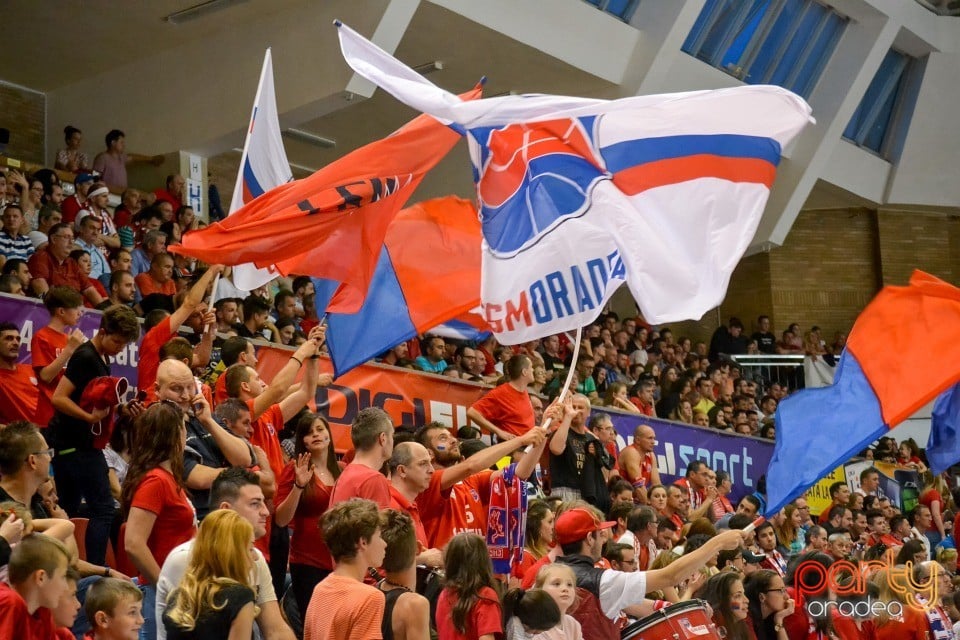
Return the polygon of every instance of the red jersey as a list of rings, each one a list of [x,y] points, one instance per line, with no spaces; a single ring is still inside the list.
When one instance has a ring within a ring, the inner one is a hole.
[[[486,470],[470,476],[446,490],[441,489],[442,476],[445,470],[438,470],[433,475],[428,489],[419,495],[416,501],[421,513],[430,543],[430,548],[443,548],[454,535],[464,532],[471,532],[481,536],[486,536],[487,515],[489,506],[492,471]]]
[[[171,473],[159,467],[151,470],[145,475],[136,489],[130,506],[154,513],[156,519],[147,541],[147,545],[158,565],[162,566],[167,556],[173,548],[192,539],[197,531],[196,513],[185,493],[177,484]],[[141,575],[141,583],[146,579]]]
[[[390,488],[391,497],[390,508],[406,513],[410,516],[415,528],[415,532],[418,545],[421,550],[429,548],[427,535],[416,502],[409,502],[391,483]]]
[[[143,338],[139,350],[138,379],[139,390],[145,393],[147,404],[156,401],[156,391],[155,386],[160,360],[160,348],[176,334],[172,331],[171,318],[168,316],[147,332]]]
[[[48,326],[44,326],[35,333],[31,341],[31,363],[37,376],[38,388],[38,399],[35,423],[42,427],[46,427],[55,412],[52,406],[52,396],[63,374],[65,364],[49,383],[45,383],[40,377],[40,371],[52,363],[65,350],[68,340],[67,335],[54,330]]]
[[[290,525],[293,530],[290,546],[289,563],[294,564],[302,564],[331,571],[334,567],[333,560],[323,540],[319,523],[320,518],[328,508],[332,487],[324,485],[314,473],[310,492],[302,491],[298,505]],[[295,481],[295,462],[291,461],[277,478],[277,493],[274,500],[276,504],[282,503],[291,492]]]
[[[876,640],[927,640],[929,628],[926,617],[922,611],[910,606],[903,606],[901,617],[889,619],[885,624],[875,626]]]
[[[374,501],[380,509],[390,508],[390,483],[381,473],[364,465],[355,462],[347,465],[338,479],[333,489],[329,503],[330,507],[353,498],[362,498]]]
[[[519,391],[507,382],[496,387],[473,404],[471,408],[475,409],[488,420],[503,430],[516,436],[522,436],[536,425],[533,409],[528,394],[525,390]]]
[[[55,626],[51,611],[44,607],[40,607],[31,615],[24,600],[19,593],[5,582],[0,581],[0,638],[6,638],[20,640],[48,640],[55,637]]]
[[[278,434],[284,425],[282,411],[279,404],[274,404],[256,419],[252,421],[253,432],[250,438],[251,443],[263,449],[269,461],[271,469],[276,478],[280,477],[286,463]],[[246,404],[252,416],[254,413],[254,399],[249,399]]]
[[[640,487],[649,488],[652,483],[652,470],[655,463],[655,457],[653,452],[644,453],[637,446],[632,444],[631,446],[638,452],[641,458],[640,467],[640,474],[638,478],[630,477],[625,466],[620,469],[621,476],[635,487]]]
[[[157,282],[148,271],[135,276],[135,284],[143,297],[153,294],[159,294],[172,296],[176,294],[176,284],[172,278],[163,283]]]
[[[21,420],[31,422],[35,422],[38,400],[38,378],[29,364],[16,364],[14,370],[0,369],[0,425]]]
[[[452,611],[458,600],[456,592],[449,588],[445,588],[440,595],[437,604],[436,614],[438,637],[444,640],[476,640],[485,635],[492,635],[496,637],[503,637],[501,604],[496,593],[491,587],[482,587],[478,594],[478,598],[466,617],[465,633],[461,633],[454,627],[452,619]]]

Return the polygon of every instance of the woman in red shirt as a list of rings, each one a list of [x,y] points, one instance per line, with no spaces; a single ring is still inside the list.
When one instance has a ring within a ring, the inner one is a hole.
[[[930,548],[933,549],[946,535],[943,515],[945,510],[951,507],[951,498],[949,489],[942,475],[934,475],[931,471],[926,471],[921,476],[924,482],[924,487],[919,498],[919,502],[930,509],[933,521],[934,528],[926,533],[930,541]]]
[[[155,607],[156,585],[162,565],[169,553],[177,546],[192,539],[197,529],[196,514],[183,486],[184,449],[186,440],[185,415],[178,405],[168,402],[156,402],[136,419],[131,459],[121,493],[121,503],[126,522],[125,534],[122,542],[130,559],[139,571],[141,583],[145,584],[143,611],[146,638],[154,638],[156,633]]]
[[[548,553],[551,547],[555,545],[554,534],[554,528],[555,514],[546,501],[538,500],[532,500],[528,506],[525,533],[525,544],[520,562],[513,566],[511,574],[514,578],[522,579],[527,570]]]
[[[436,613],[439,640],[498,640],[503,637],[502,613],[491,563],[484,539],[474,533],[462,533],[455,536],[449,541],[444,556],[444,566],[446,574],[446,585],[439,598]]]
[[[333,561],[320,533],[319,519],[327,509],[333,486],[341,471],[337,461],[328,422],[320,415],[308,412],[299,419],[295,428],[294,443],[294,459],[288,463],[281,474],[275,499],[277,505],[274,521],[277,526],[284,527],[292,524],[293,532],[290,547],[289,566],[294,594],[300,611],[305,612],[310,600],[315,586],[334,569]]]

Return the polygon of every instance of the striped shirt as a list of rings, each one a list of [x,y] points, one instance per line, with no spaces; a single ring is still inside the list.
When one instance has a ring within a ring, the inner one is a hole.
[[[28,260],[35,250],[32,242],[28,236],[24,235],[19,235],[15,237],[10,236],[6,231],[0,229],[0,255],[3,255],[7,260],[20,258],[18,259]]]

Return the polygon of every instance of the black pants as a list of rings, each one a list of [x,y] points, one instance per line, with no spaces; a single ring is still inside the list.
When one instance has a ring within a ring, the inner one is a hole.
[[[269,567],[275,592],[278,598],[282,597],[286,584],[287,564],[289,552],[289,530],[285,527],[279,527],[274,525],[271,530],[269,549],[270,553]]]
[[[87,561],[95,565],[103,566],[105,562],[106,549],[109,542],[115,509],[113,497],[110,490],[107,465],[102,450],[81,450],[55,456],[52,462],[60,506],[72,517],[89,517],[85,542]],[[81,513],[81,503],[85,501],[86,510]]]
[[[290,563],[290,572],[293,592],[299,609],[301,621],[304,617],[314,589],[316,585],[331,573],[331,571],[308,565],[295,563]]]

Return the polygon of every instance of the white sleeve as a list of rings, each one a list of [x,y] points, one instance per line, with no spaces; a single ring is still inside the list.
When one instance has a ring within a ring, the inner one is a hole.
[[[602,572],[599,588],[599,602],[604,613],[610,620],[615,620],[620,616],[620,612],[626,607],[643,602],[646,595],[646,572],[633,572],[627,573],[611,569]]]
[[[279,600],[277,599],[268,564],[260,551],[256,550],[257,557],[254,570],[255,574],[256,596],[257,605],[259,606],[265,603]]]
[[[193,541],[191,540],[176,547],[169,553],[163,564],[156,586],[155,616],[158,640],[166,640],[166,630],[162,618],[166,608],[169,595],[180,582],[185,574]]]

